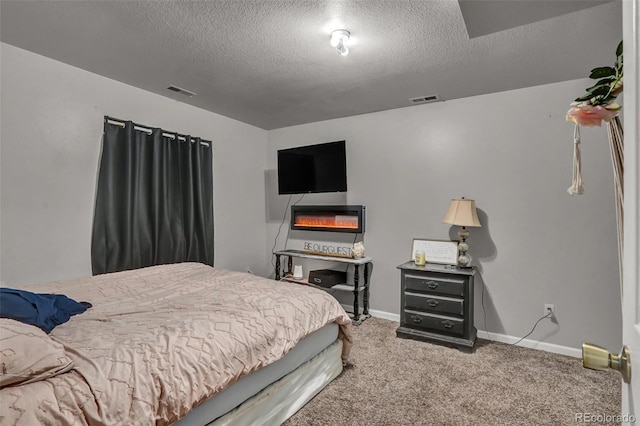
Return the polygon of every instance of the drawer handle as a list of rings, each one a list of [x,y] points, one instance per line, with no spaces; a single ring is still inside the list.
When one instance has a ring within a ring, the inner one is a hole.
[[[430,289],[436,289],[438,287],[438,283],[434,281],[429,281],[428,280],[427,285]]]
[[[438,306],[439,304],[439,302],[437,300],[431,299],[427,301],[427,303],[430,307],[434,308]]]
[[[422,319],[417,315],[414,315],[411,317],[414,322],[417,323],[421,323]]]
[[[449,329],[453,327],[454,323],[448,320],[443,320],[442,323],[443,327]]]

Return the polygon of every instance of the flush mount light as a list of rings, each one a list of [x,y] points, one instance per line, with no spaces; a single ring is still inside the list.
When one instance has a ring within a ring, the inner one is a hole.
[[[337,48],[337,52],[341,55],[344,56],[348,55],[349,49],[345,46],[350,37],[350,32],[343,29],[335,30],[331,33],[330,45]]]

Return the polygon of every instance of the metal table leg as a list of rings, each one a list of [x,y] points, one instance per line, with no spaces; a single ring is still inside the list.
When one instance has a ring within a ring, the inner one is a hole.
[[[364,263],[364,279],[363,302],[363,314],[366,318],[370,317],[369,312],[369,263]]]
[[[353,304],[354,316],[353,323],[358,326],[360,323],[359,316],[360,318],[359,307],[359,301],[358,303],[359,295],[358,289],[359,287],[359,265],[354,265],[354,299]]]

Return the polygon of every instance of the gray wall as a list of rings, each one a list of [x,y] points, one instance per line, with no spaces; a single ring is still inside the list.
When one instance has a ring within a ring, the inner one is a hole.
[[[510,336],[524,336],[542,315],[544,303],[556,304],[558,323],[542,322],[530,339],[576,348],[586,339],[615,349],[621,345],[620,300],[612,171],[605,128],[582,129],[585,191],[583,196],[569,196],[565,190],[571,183],[573,125],[564,120],[569,103],[591,84],[587,79],[351,117],[269,131],[268,168],[276,169],[276,149],[343,139],[347,139],[348,184],[347,203],[367,205],[366,255],[374,257],[371,297],[372,309],[399,314],[400,301],[398,265],[409,259],[412,238],[457,239],[457,228],[441,223],[450,199],[462,196],[476,200],[482,228],[471,228],[470,252],[481,272],[482,280],[476,287],[476,324],[479,329]],[[268,246],[273,245],[278,223],[269,223]],[[276,248],[283,249],[284,239],[281,233]],[[313,203],[313,195],[305,197],[305,203]],[[483,283],[484,287],[484,314],[482,304]]]
[[[2,43],[1,56],[1,167],[0,278],[7,284],[23,284],[91,275],[90,247],[95,188],[104,114],[148,125],[199,136],[214,141],[214,165],[215,265],[241,271],[248,267],[258,271],[266,259],[263,180],[267,131],[120,83]]]
[[[371,114],[270,131],[266,131],[89,73],[2,43],[1,57],[0,210],[0,279],[14,285],[90,275],[90,235],[103,114],[212,139],[214,143],[216,266],[268,275],[272,273],[270,251],[279,228],[278,213],[287,202],[273,193],[272,177],[278,148],[347,139],[349,190],[345,197],[306,196],[304,204],[340,201],[367,206],[366,250],[375,260],[371,299],[373,310],[399,314],[399,275],[396,266],[408,259],[412,237],[454,238],[457,230],[441,223],[450,198],[463,196],[476,199],[483,228],[471,229],[471,253],[484,278],[477,286],[476,321],[478,328],[512,336],[524,336],[541,315],[544,302],[556,304],[558,324],[543,322],[530,338],[576,348],[586,339],[614,349],[620,345],[620,312],[611,167],[605,129],[583,129],[583,153],[586,194],[575,198],[564,192],[571,182],[572,126],[563,119],[569,102],[589,85],[587,79]],[[275,246],[282,249],[287,234],[285,224]],[[486,319],[481,303],[483,284]]]

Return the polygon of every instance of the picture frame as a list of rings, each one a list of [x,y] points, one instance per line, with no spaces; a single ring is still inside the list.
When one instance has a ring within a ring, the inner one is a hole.
[[[425,261],[428,263],[433,263],[451,265],[458,265],[458,241],[420,238],[413,238],[411,254],[411,260],[415,260],[416,251],[423,250],[425,254]]]

